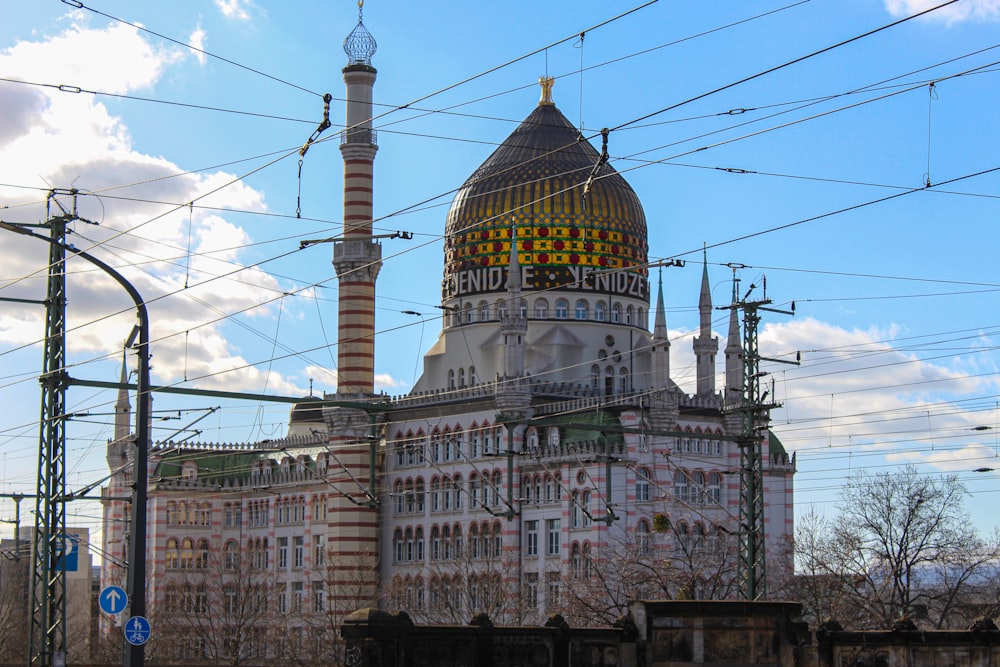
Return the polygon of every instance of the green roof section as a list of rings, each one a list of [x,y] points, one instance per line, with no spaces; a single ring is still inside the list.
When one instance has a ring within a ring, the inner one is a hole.
[[[586,424],[592,424],[594,429],[584,429],[577,426],[565,428],[561,439],[563,443],[586,442],[598,441],[604,436],[609,444],[624,444],[624,437],[620,430],[603,431],[601,427],[608,427],[612,429],[621,429],[621,424],[616,414],[606,410],[600,410],[595,412],[577,413],[558,418],[555,422],[571,423],[575,425]]]
[[[769,454],[772,455],[778,454],[787,455],[787,452],[783,444],[772,430],[768,431],[769,450]]]

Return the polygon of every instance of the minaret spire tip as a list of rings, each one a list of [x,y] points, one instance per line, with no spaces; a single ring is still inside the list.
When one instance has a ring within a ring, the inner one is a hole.
[[[539,106],[554,106],[552,95],[552,89],[554,85],[555,79],[553,76],[546,75],[539,77],[538,81],[541,88],[541,96],[539,102]]]

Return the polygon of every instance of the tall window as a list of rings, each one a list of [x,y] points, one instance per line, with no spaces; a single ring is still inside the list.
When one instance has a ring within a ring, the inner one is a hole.
[[[538,573],[530,572],[525,574],[525,588],[524,593],[525,601],[525,605],[529,607],[537,607],[538,603]]]
[[[555,315],[557,319],[568,319],[568,301],[564,299],[557,299],[555,307]]]
[[[637,470],[636,479],[635,494],[637,502],[646,502],[650,500],[650,471],[644,467]]]
[[[558,555],[560,552],[560,540],[561,536],[560,525],[560,519],[546,519],[547,537],[547,555]]]
[[[298,568],[302,568],[304,564],[304,553],[305,549],[303,536],[297,536],[293,538],[294,551],[293,552],[293,567]]]
[[[288,537],[277,537],[278,549],[278,568],[288,568]]]
[[[575,319],[580,320],[585,320],[587,317],[588,305],[586,301],[581,299],[576,302],[575,309]]]
[[[605,320],[606,309],[605,305],[603,301],[599,301],[595,303],[594,312],[594,320],[602,322]]]
[[[538,556],[538,521],[536,520],[525,521],[526,541],[526,555],[531,556]]]
[[[674,495],[676,500],[683,503],[688,503],[689,497],[687,472],[679,468],[674,475]]]

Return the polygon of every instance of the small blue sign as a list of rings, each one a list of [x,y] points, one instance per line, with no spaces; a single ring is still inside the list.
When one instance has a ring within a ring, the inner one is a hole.
[[[123,611],[127,605],[128,601],[128,597],[125,591],[121,587],[115,586],[109,586],[101,591],[99,598],[99,606],[103,612],[114,615]]]
[[[79,553],[79,535],[74,533],[70,534],[65,533],[61,535],[61,540],[57,536],[55,547],[56,565],[56,569],[65,572],[74,572],[78,571]]]
[[[126,641],[135,646],[140,646],[146,643],[149,639],[151,631],[151,627],[149,622],[145,617],[139,616],[135,616],[128,619],[124,627],[124,634]]]

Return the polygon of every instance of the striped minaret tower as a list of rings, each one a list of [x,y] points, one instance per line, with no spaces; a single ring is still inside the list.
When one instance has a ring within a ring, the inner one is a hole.
[[[326,480],[342,494],[330,494],[326,534],[328,599],[335,609],[350,610],[377,605],[379,577],[378,510],[373,489],[375,428],[372,414],[363,407],[374,394],[374,309],[375,281],[381,265],[381,246],[372,238],[373,163],[377,148],[371,124],[372,91],[377,71],[369,64],[377,44],[362,22],[363,0],[359,0],[358,24],[343,42],[349,61],[342,71],[346,86],[346,126],[339,143],[345,164],[344,185],[344,218],[342,238],[334,243],[333,263],[338,276],[338,384],[334,406],[323,411],[329,435],[328,446],[336,458],[327,471]]]
[[[374,304],[376,279],[381,266],[381,245],[372,238],[373,164],[377,148],[375,132],[372,128],[372,92],[377,70],[370,64],[377,43],[362,23],[362,0],[359,4],[359,22],[344,41],[344,49],[348,57],[348,65],[342,70],[346,88],[346,126],[341,136],[340,148],[344,162],[344,211],[342,239],[334,244],[333,262],[338,278],[338,394],[371,395],[374,390]]]

